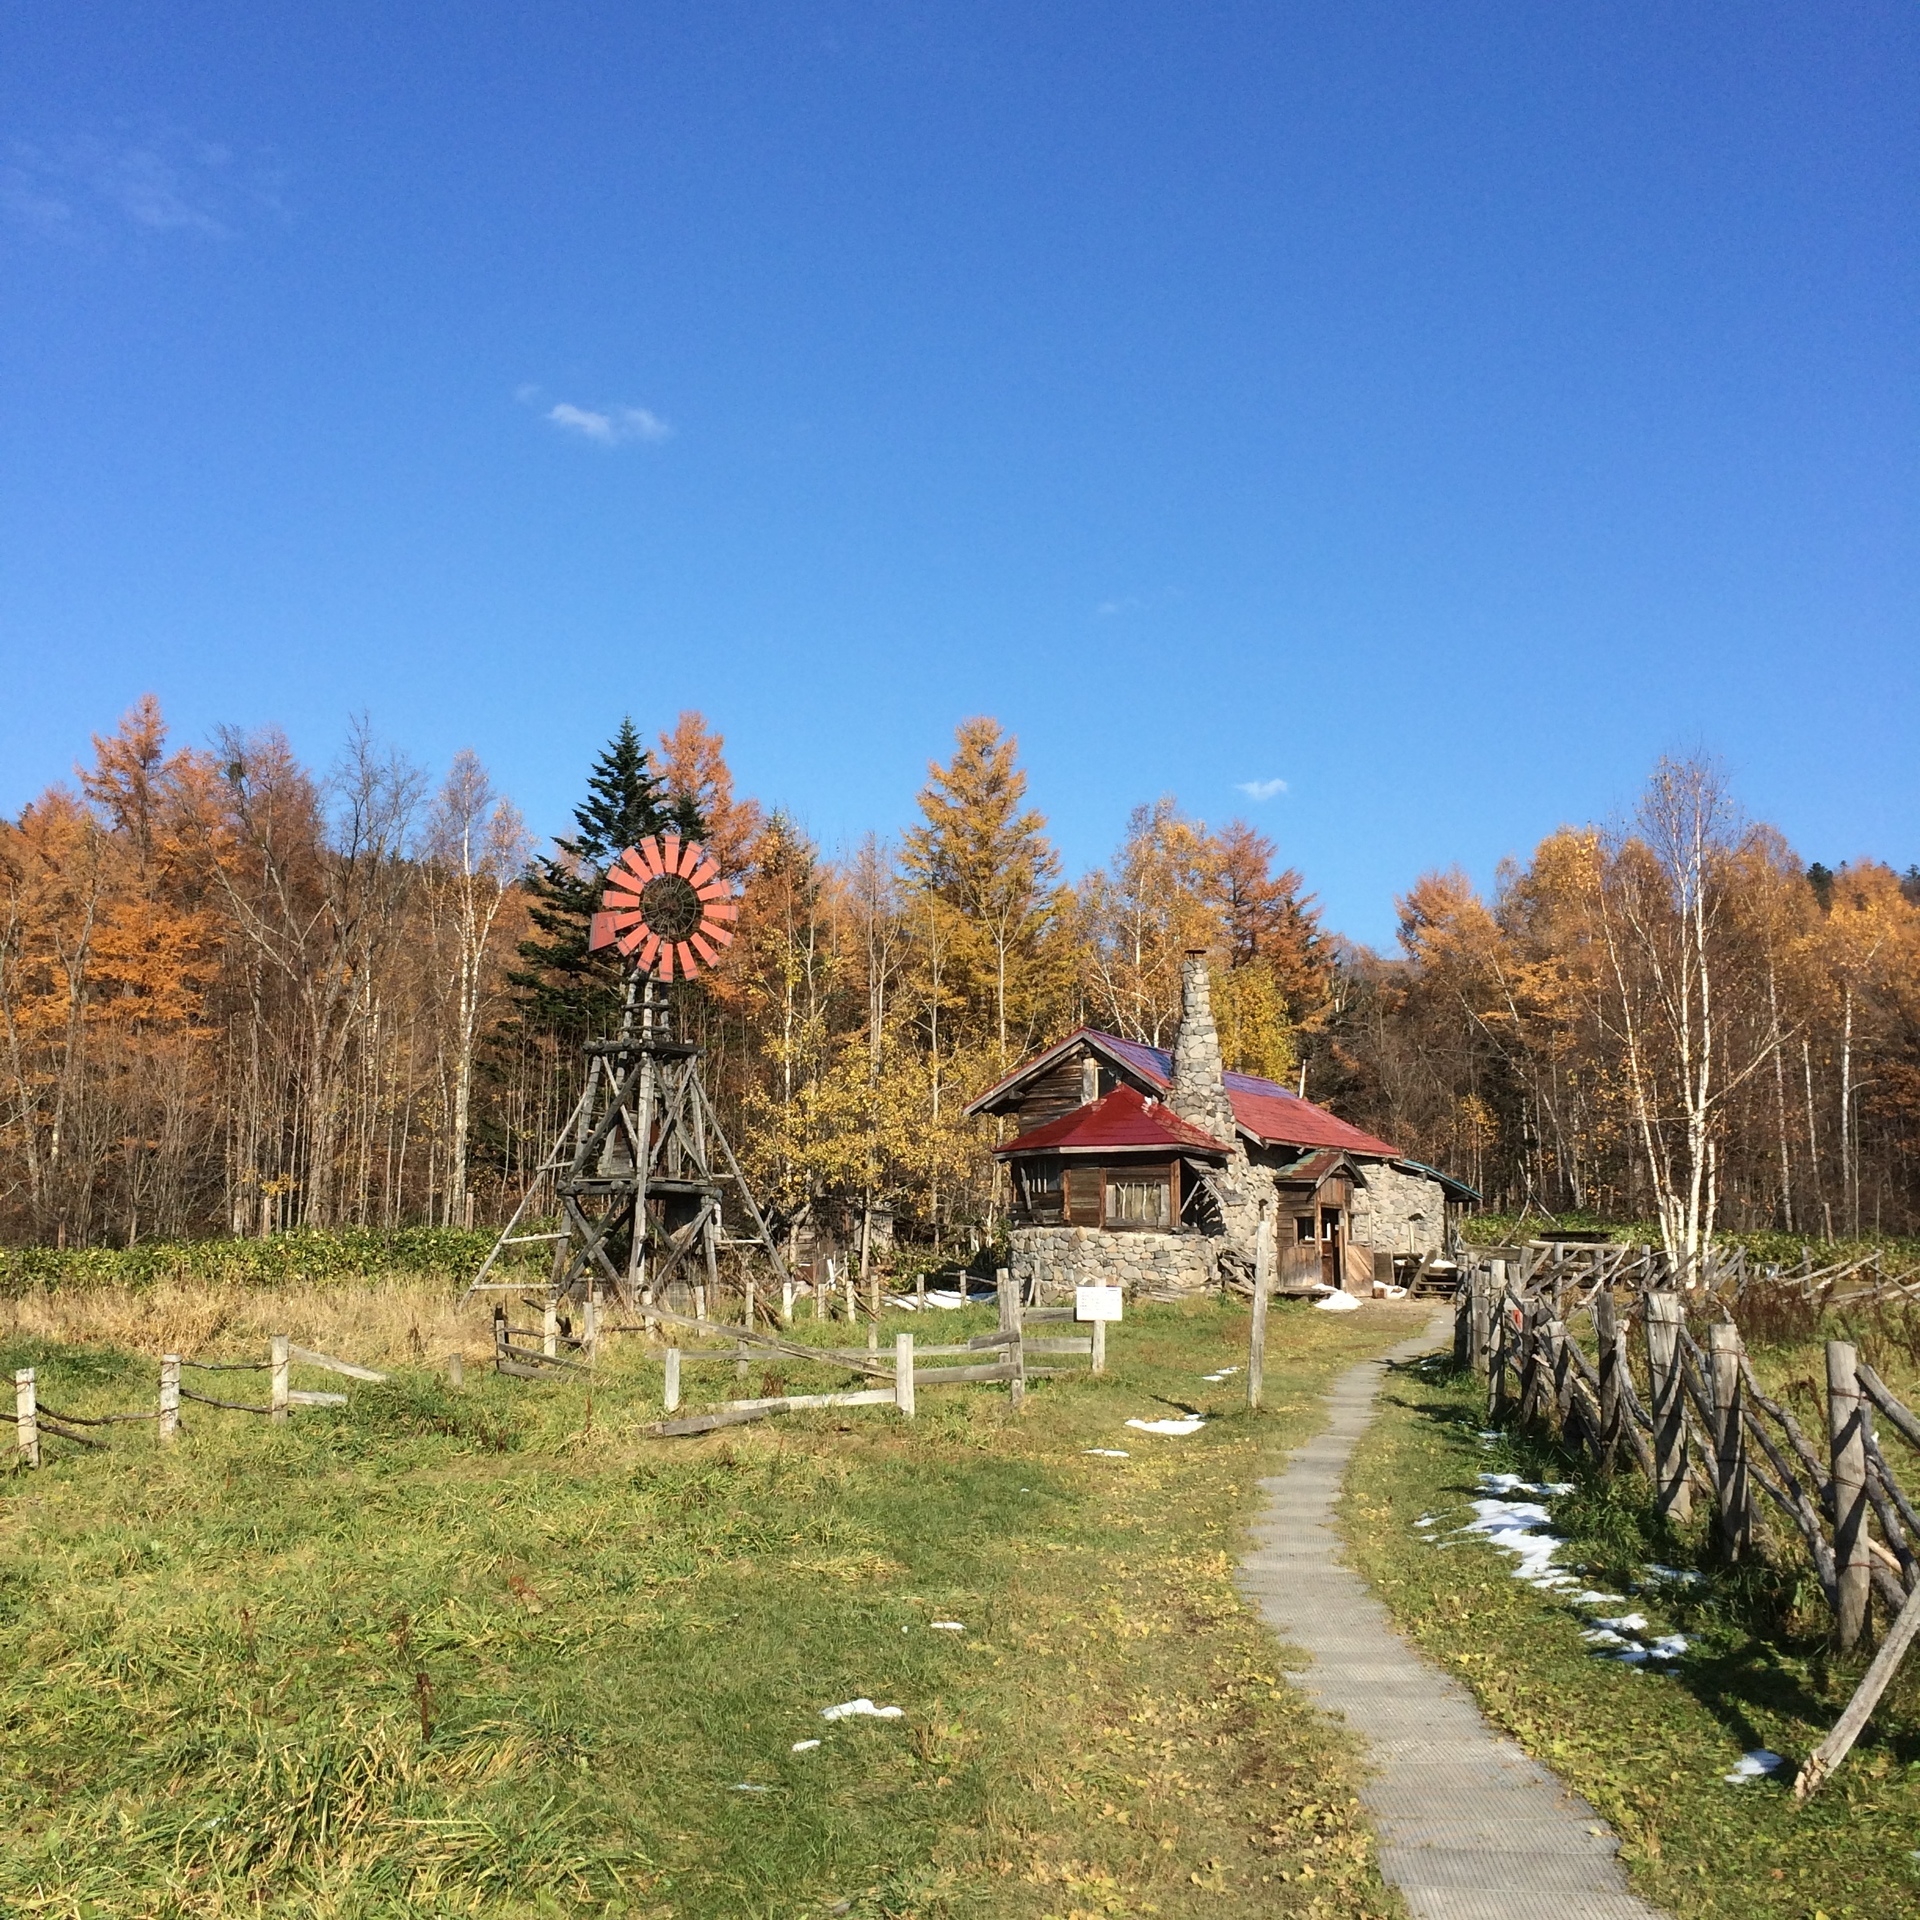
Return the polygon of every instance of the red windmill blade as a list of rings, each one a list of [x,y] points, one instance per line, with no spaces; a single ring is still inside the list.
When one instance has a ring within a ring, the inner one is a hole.
[[[650,837],[623,851],[609,868],[600,909],[593,916],[588,945],[591,952],[612,945],[644,972],[657,973],[663,981],[688,977],[717,964],[733,937],[732,923],[740,910],[731,888],[707,851],[697,843],[668,833]]]

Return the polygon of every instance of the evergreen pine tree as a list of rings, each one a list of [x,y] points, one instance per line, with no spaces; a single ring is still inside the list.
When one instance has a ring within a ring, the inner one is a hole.
[[[612,949],[590,954],[587,941],[608,866],[623,850],[649,835],[668,830],[696,839],[704,828],[693,802],[665,795],[629,716],[595,762],[587,781],[588,797],[575,811],[576,835],[556,838],[554,853],[535,859],[526,882],[534,931],[517,945],[523,967],[509,972],[524,1025],[561,1036],[608,1028],[618,1013],[622,962]]]

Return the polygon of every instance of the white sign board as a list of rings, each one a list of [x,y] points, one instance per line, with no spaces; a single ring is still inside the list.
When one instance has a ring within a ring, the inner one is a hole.
[[[1075,1290],[1075,1318],[1077,1322],[1121,1321],[1123,1316],[1123,1290],[1116,1286],[1078,1286]]]

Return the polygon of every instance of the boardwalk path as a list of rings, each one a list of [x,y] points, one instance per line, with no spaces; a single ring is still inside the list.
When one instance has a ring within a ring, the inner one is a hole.
[[[1365,1742],[1375,1773],[1360,1790],[1380,1838],[1381,1872],[1399,1889],[1414,1920],[1660,1920],[1659,1912],[1629,1893],[1615,1856],[1617,1841],[1594,1811],[1483,1719],[1466,1688],[1426,1664],[1392,1626],[1385,1609],[1343,1560],[1331,1513],[1354,1445],[1370,1422],[1385,1365],[1376,1359],[1341,1375],[1329,1397],[1330,1425],[1261,1486],[1266,1497],[1238,1581],[1278,1637],[1313,1656],[1299,1682],[1322,1707],[1341,1716]],[[1432,1349],[1445,1324],[1436,1327],[1386,1357],[1405,1360]]]

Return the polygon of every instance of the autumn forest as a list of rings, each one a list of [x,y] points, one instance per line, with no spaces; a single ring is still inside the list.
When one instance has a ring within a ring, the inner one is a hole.
[[[759,1190],[786,1222],[886,1204],[909,1239],[949,1247],[992,1234],[1000,1212],[987,1127],[964,1116],[967,1101],[1033,1050],[1083,1023],[1165,1045],[1176,1021],[1181,954],[1205,947],[1228,1064],[1283,1080],[1479,1188],[1489,1205],[1650,1222],[1678,1250],[1723,1227],[1771,1227],[1808,1237],[1915,1231],[1920,1122],[1920,875],[1862,859],[1830,871],[1743,815],[1712,763],[1663,761],[1614,823],[1561,828],[1482,896],[1459,871],[1423,876],[1400,902],[1397,951],[1357,948],[1321,924],[1310,882],[1248,823],[1205,824],[1165,796],[1136,807],[1107,866],[1070,881],[1027,794],[1016,742],[989,718],[965,721],[900,840],[825,852],[776,804],[737,793],[719,734],[694,712],[653,736],[624,723],[584,778],[574,832],[543,849],[471,752],[432,775],[360,728],[329,768],[305,766],[279,732],[223,732],[206,747],[174,747],[150,698],[95,742],[73,785],[50,788],[0,831],[0,1239],[72,1246],[341,1225],[487,1224],[507,1211],[577,1092],[579,1047],[609,1020],[616,976],[585,939],[601,866],[628,842],[666,825],[698,834],[742,891],[739,935],[722,969],[676,988],[678,1018],[705,1044],[708,1081]]]

